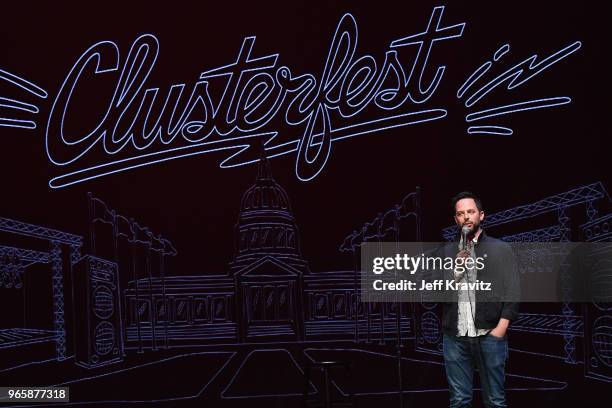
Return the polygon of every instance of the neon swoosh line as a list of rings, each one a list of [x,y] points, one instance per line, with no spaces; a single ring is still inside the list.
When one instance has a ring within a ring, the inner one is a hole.
[[[39,111],[38,107],[34,105],[27,103],[11,99],[10,98],[0,97],[0,107],[4,107],[10,109],[21,110],[32,113],[38,113]]]
[[[553,97],[522,102],[514,104],[502,106],[494,108],[471,113],[466,116],[466,121],[470,122],[492,117],[509,114],[511,113],[530,110],[550,107],[568,104],[571,102],[571,98],[567,97]]]
[[[467,132],[469,134],[491,134],[496,135],[509,136],[513,134],[513,130],[510,128],[499,126],[494,126],[472,126],[468,127]]]
[[[8,118],[0,118],[0,126],[9,127],[19,128],[34,129],[36,128],[36,123],[33,121],[24,120],[20,120]]]
[[[242,148],[243,149],[223,161],[220,165],[222,168],[229,167],[235,167],[252,163],[256,160],[230,165],[226,165],[227,161],[235,157],[251,145],[235,145],[236,141],[260,138],[274,139],[278,133],[273,131],[229,138],[216,141],[212,141],[155,152],[97,165],[61,175],[53,178],[49,182],[49,186],[54,189],[70,186],[81,182],[98,178],[108,175],[174,159],[225,150]],[[381,119],[352,125],[331,131],[332,141],[336,141],[381,130],[437,120],[446,117],[447,111],[443,109],[432,109],[422,111],[406,113]],[[267,148],[273,149],[285,147],[275,154],[271,157],[275,157],[296,151],[299,140],[296,140]],[[401,123],[393,123],[403,118],[409,118],[409,120]]]
[[[45,90],[34,84],[18,76],[4,70],[0,68],[0,80],[4,80],[10,82],[19,87],[41,98],[47,98],[48,94]]]

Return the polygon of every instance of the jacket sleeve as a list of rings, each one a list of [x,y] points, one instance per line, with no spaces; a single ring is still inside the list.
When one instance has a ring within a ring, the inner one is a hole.
[[[504,284],[503,303],[501,313],[501,318],[505,318],[511,321],[517,320],[518,316],[520,303],[520,276],[518,268],[518,264],[514,253],[508,244],[504,244],[504,250],[503,280]]]

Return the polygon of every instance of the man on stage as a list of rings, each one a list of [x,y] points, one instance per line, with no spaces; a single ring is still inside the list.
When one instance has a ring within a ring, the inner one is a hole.
[[[518,317],[518,300],[520,292],[518,269],[511,249],[507,243],[487,235],[480,226],[485,217],[481,202],[474,194],[464,191],[453,198],[454,220],[463,233],[456,242],[445,248],[445,252],[453,251],[451,255],[457,258],[480,257],[484,258],[484,268],[480,269],[455,268],[451,273],[456,282],[473,282],[477,280],[491,282],[492,291],[488,293],[472,290],[461,290],[456,293],[456,301],[444,303],[443,308],[443,350],[446,374],[449,385],[451,407],[470,407],[472,402],[474,369],[478,368],[482,389],[483,402],[486,407],[507,407],[504,387],[505,377],[505,364],[508,354],[508,345],[507,332],[510,322]]]

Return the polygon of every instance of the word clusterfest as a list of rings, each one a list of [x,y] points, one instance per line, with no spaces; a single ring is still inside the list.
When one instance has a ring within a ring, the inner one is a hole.
[[[436,67],[433,74],[427,73],[429,53],[440,40],[456,38],[462,35],[464,24],[443,27],[441,21],[444,7],[436,7],[424,32],[392,41],[381,65],[370,55],[355,57],[359,29],[353,16],[346,13],[338,23],[321,77],[317,79],[313,74],[294,75],[288,66],[277,66],[278,54],[256,57],[251,56],[256,37],[245,37],[235,62],[202,73],[188,92],[184,83],[172,85],[164,95],[157,87],[147,87],[148,79],[158,59],[159,43],[155,36],[148,34],[136,38],[122,64],[117,44],[110,41],[103,41],[93,45],[78,58],[57,94],[49,116],[46,132],[46,146],[49,160],[59,167],[86,161],[84,156],[96,147],[111,157],[123,153],[120,160],[81,165],[79,170],[51,179],[50,187],[59,187],[168,159],[222,150],[238,150],[220,165],[226,167],[249,164],[238,155],[263,138],[271,157],[297,151],[296,174],[301,180],[311,180],[322,170],[330,154],[332,140],[363,133],[378,127],[376,121],[345,129],[334,129],[332,125],[332,110],[346,119],[354,116],[372,103],[387,111],[394,111],[407,102],[418,104],[425,102],[434,94],[443,76],[445,67]],[[97,123],[92,123],[89,132],[82,134],[66,134],[64,123],[79,116],[79,107],[70,106],[71,98],[84,81],[95,81],[109,76],[116,77],[116,87],[105,112]],[[278,132],[262,128],[280,114],[289,126],[302,126],[304,135],[299,139],[272,144]],[[438,119],[447,115],[444,109],[403,113],[401,123],[406,124]],[[407,70],[399,63],[398,52],[410,45],[416,45],[416,55],[411,69]],[[214,103],[211,94],[212,82],[225,80],[225,88],[219,101]],[[393,87],[382,87],[390,78],[397,84]]]
[[[424,31],[391,41],[381,63],[370,55],[357,56],[358,29],[355,18],[347,13],[338,22],[320,78],[310,73],[295,75],[288,66],[277,66],[279,54],[253,57],[256,36],[244,38],[235,62],[203,72],[194,84],[178,83],[163,91],[148,82],[159,56],[159,41],[154,35],[146,34],[135,39],[123,62],[116,42],[102,41],[93,45],[80,56],[69,71],[54,100],[48,118],[45,135],[47,156],[52,164],[65,171],[49,181],[50,188],[61,188],[96,178],[169,160],[207,153],[226,151],[229,155],[219,165],[223,168],[246,165],[257,161],[257,146],[264,142],[267,156],[271,158],[296,152],[295,173],[302,182],[314,179],[326,165],[335,141],[386,129],[442,119],[448,114],[446,108],[419,109],[434,95],[445,73],[445,66],[429,67],[431,51],[448,40],[462,37],[465,24],[443,25],[442,20],[444,7],[435,7]],[[507,88],[520,85],[581,46],[576,43],[536,63],[537,55],[524,60],[481,88],[466,102],[468,106],[502,83],[510,81]],[[100,115],[83,112],[89,104],[71,103],[74,95],[107,83],[113,84],[114,90]],[[569,97],[559,101],[529,101],[529,106],[505,107],[505,111],[492,114],[479,112],[473,120],[511,112],[569,103]],[[460,90],[461,95],[488,70],[487,62],[469,77]],[[354,118],[363,110],[374,106],[385,114],[382,118]],[[290,127],[299,126],[299,133],[269,128],[273,119]],[[405,53],[406,59],[413,61],[409,69],[401,64],[399,53]],[[498,132],[500,127],[490,126],[473,132]],[[91,117],[100,118],[84,124],[78,121]],[[506,44],[496,58],[509,50]],[[87,131],[66,131],[76,128]]]

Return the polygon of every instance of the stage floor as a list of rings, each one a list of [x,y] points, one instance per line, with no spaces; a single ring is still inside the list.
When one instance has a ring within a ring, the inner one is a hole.
[[[74,356],[59,362],[54,358],[18,365],[0,370],[0,384],[18,384],[22,386],[69,386],[71,398],[70,406],[95,408],[113,406],[172,408],[198,406],[209,406],[217,408],[275,407],[302,407],[304,386],[303,368],[307,362],[335,359],[351,361],[352,365],[349,376],[344,370],[338,369],[330,373],[332,397],[346,402],[353,394],[357,408],[399,407],[398,376],[398,361],[391,347],[361,344],[288,344],[281,345],[250,344],[150,351],[142,353],[130,352],[122,362],[96,369],[88,369],[75,365]],[[604,407],[609,394],[609,384],[585,378],[582,365],[567,365],[560,359],[537,355],[531,357],[528,364],[516,364],[516,351],[511,351],[506,381],[508,399],[511,406],[559,406]],[[448,388],[442,362],[432,360],[430,355],[406,350],[401,360],[402,396],[406,406],[448,406]],[[325,380],[320,372],[312,372],[309,393],[316,398],[321,398]],[[479,386],[476,380],[475,407],[481,406]],[[5,350],[11,355],[17,350]]]

